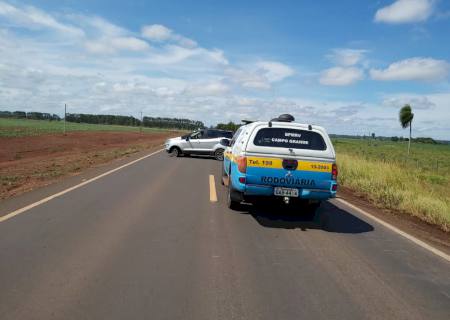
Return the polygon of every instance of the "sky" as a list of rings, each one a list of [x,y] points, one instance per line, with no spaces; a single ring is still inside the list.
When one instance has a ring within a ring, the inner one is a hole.
[[[118,114],[139,117],[141,111],[148,116],[177,117],[203,121],[207,125],[244,119],[268,120],[282,113],[290,113],[300,122],[321,125],[330,133],[360,135],[407,136],[409,131],[401,128],[398,119],[399,108],[409,103],[414,111],[413,135],[450,140],[450,0],[423,0],[237,1],[176,1],[50,0],[30,1],[0,0],[0,110],[38,111],[62,114],[66,102],[71,113]]]

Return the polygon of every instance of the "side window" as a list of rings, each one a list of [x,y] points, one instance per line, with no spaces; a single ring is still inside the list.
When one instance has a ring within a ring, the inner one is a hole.
[[[223,132],[223,137],[230,139],[232,139],[233,135],[232,132]]]
[[[240,134],[243,130],[242,126],[241,128],[238,129],[234,135],[230,143],[230,147],[232,147],[235,143]]]
[[[218,131],[214,130],[208,130],[207,134],[207,138],[215,138],[219,137],[220,133]]]
[[[190,139],[199,139],[201,136],[201,132],[195,132],[190,135]]]

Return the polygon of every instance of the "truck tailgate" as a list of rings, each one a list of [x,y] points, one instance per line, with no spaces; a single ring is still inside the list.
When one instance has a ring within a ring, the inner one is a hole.
[[[332,182],[332,167],[333,161],[326,159],[312,159],[304,158],[300,159],[263,157],[251,156],[247,156],[247,162],[246,183],[254,185],[290,187],[291,188],[300,188],[315,189],[330,190]]]

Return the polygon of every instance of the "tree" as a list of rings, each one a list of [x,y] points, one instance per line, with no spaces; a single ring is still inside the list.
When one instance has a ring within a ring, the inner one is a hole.
[[[407,104],[401,108],[399,114],[399,120],[403,129],[410,127],[409,137],[408,148],[408,156],[410,153],[411,140],[412,130],[412,121],[414,117],[414,115],[412,112],[411,106]]]
[[[233,123],[235,122],[230,121],[229,123],[225,124],[226,123],[221,123],[217,124],[216,129],[225,130],[236,132],[237,130],[242,125],[238,124]]]

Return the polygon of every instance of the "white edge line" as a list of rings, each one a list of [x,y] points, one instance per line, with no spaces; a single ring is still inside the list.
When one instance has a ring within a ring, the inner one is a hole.
[[[417,245],[425,249],[442,258],[448,262],[450,262],[450,255],[447,254],[441,251],[411,235],[382,220],[365,211],[354,205],[340,198],[335,198],[340,202],[348,206],[362,214],[394,232],[411,241]]]
[[[49,201],[65,194],[88,184],[101,178],[113,173],[126,167],[134,164],[140,161],[156,154],[164,150],[165,149],[160,149],[150,154],[149,154],[118,167],[85,181],[59,192],[38,201],[26,206],[9,213],[5,215],[0,217],[0,223],[10,219],[20,214]]]

